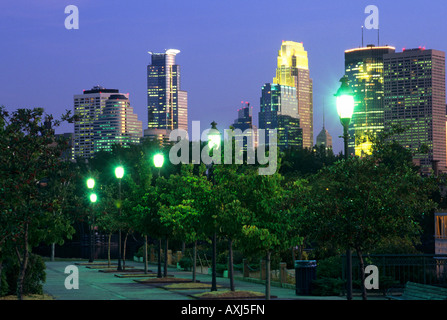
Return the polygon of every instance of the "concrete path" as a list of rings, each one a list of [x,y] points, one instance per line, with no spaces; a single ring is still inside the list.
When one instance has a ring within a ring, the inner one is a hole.
[[[55,261],[53,262],[46,262],[46,268],[47,278],[44,287],[44,292],[51,295],[57,300],[196,300],[188,295],[210,290],[207,289],[183,290],[167,290],[157,286],[138,283],[133,279],[143,279],[138,277],[127,278],[123,278],[115,276],[123,273],[116,272],[112,273],[100,272],[96,269],[91,269],[84,265],[76,265],[80,262],[84,263],[87,261]],[[271,286],[271,295],[274,300],[346,300],[342,297],[321,297],[297,296],[294,289],[283,288]],[[256,291],[261,293],[265,293],[265,286],[261,284],[237,280],[235,282],[236,290],[241,290]],[[67,289],[65,285],[68,276],[67,285],[73,284],[73,281],[68,281],[74,274],[71,272],[64,273],[66,266],[76,266],[79,273],[79,289]],[[176,278],[181,278],[192,279],[191,272],[183,271],[173,268],[168,268],[168,274],[172,275]],[[229,288],[229,278],[217,278],[218,291]],[[211,284],[211,275],[197,274],[197,279],[202,283],[206,283]],[[143,268],[143,263],[128,261],[126,265],[139,269]],[[149,268],[152,272],[156,272],[157,266],[150,263]],[[94,261],[103,263],[105,261]]]

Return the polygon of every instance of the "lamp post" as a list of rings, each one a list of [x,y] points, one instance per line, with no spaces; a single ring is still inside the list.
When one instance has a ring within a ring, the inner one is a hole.
[[[349,135],[348,131],[350,123],[354,109],[354,94],[348,83],[348,78],[345,74],[340,80],[341,84],[340,87],[335,95],[336,99],[336,104],[337,110],[343,129],[344,148],[344,152],[345,162],[348,158],[348,145]],[[347,279],[347,299],[352,301],[352,260],[351,249],[349,245],[346,251]]]
[[[90,254],[89,261],[90,263],[94,261],[94,251],[93,230],[94,220],[93,222],[94,216],[93,209],[92,209],[89,229],[90,249]],[[95,180],[93,178],[89,178],[87,181],[87,188],[91,190],[93,190],[95,184]],[[95,203],[97,199],[97,197],[95,193],[91,193],[89,197],[91,203]]]
[[[158,168],[158,176],[160,179],[160,172],[164,162],[164,155],[161,153],[156,153],[153,158],[153,162],[155,167]],[[161,238],[159,238],[158,243],[158,264],[157,277],[160,278],[162,277],[161,268]],[[167,243],[166,241],[165,254],[165,265],[167,261]],[[165,278],[167,275],[167,271],[165,267]]]
[[[119,215],[121,218],[121,209],[122,205],[121,200],[121,179],[123,178],[124,172],[124,168],[121,166],[119,166],[115,168],[115,175],[118,180],[119,188]],[[121,225],[119,229],[118,250],[118,265],[117,270],[120,271],[122,270],[121,259],[122,261],[121,251],[122,253],[121,246]]]
[[[212,131],[208,134],[208,146],[210,154],[212,150],[219,149],[221,145],[221,137],[220,133],[217,128],[217,123],[213,121],[211,124]],[[215,229],[213,233],[212,244],[212,282],[211,291],[217,291],[216,270],[216,258],[217,252],[216,248],[217,238]],[[208,181],[213,181],[212,176],[213,167],[214,163],[211,159],[211,163],[207,167],[206,173]]]

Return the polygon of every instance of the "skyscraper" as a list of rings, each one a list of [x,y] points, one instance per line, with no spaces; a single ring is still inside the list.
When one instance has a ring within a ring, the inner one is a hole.
[[[317,147],[322,146],[324,146],[326,150],[331,149],[332,149],[332,138],[328,131],[325,127],[324,110],[323,113],[323,127],[319,134],[317,135],[316,142]]]
[[[157,136],[162,135],[165,139],[171,130],[178,129],[188,130],[187,92],[180,90],[180,66],[175,64],[175,57],[181,51],[174,49],[169,49],[162,53],[149,52],[151,55],[151,63],[147,68],[147,88],[148,128],[143,135],[148,136]]]
[[[98,119],[104,108],[106,100],[110,97],[110,95],[119,93],[119,90],[115,89],[107,89],[100,86],[96,86],[89,90],[84,90],[82,94],[74,95],[74,115],[78,116],[79,120],[74,122],[74,158],[85,158],[87,159],[93,157],[95,151],[94,148],[94,137],[95,133],[94,128],[94,122]]]
[[[278,147],[282,150],[292,147],[299,148],[303,148],[303,131],[300,127],[300,118],[298,114],[298,104],[296,92],[296,87],[276,84],[266,83],[262,89],[262,95],[260,101],[259,124],[259,129],[265,129],[265,143],[269,145],[269,132],[272,128],[277,130],[278,143]]]
[[[308,60],[307,52],[305,51],[302,43],[290,41],[283,41],[277,57],[277,63],[276,76],[273,80],[273,83],[281,85],[295,87],[298,106],[298,111],[303,138],[303,148],[312,148],[314,144],[313,137],[313,83],[309,73]]]
[[[402,126],[406,131],[393,137],[393,139],[412,151],[414,158],[425,172],[434,167],[444,171],[446,166],[446,114],[445,53],[437,50],[427,50],[419,48],[384,55],[385,123],[386,127],[396,124]]]
[[[372,144],[368,136],[370,134],[374,135],[384,129],[384,105],[383,100],[384,96],[383,59],[384,54],[395,52],[395,48],[388,46],[383,46],[377,47],[373,45],[369,45],[366,47],[356,48],[345,51],[345,73],[348,77],[350,85],[355,94],[354,98],[355,102],[354,112],[350,123],[349,132],[350,137],[349,144],[349,153],[359,156],[370,153]]]
[[[250,105],[247,101],[244,107],[238,109],[238,117],[232,125],[234,129],[238,129],[242,131],[243,134],[248,128],[252,130],[250,135],[245,135],[246,138],[242,137],[244,139],[243,144],[243,148],[246,152],[248,146],[252,146],[252,148],[256,148],[257,144],[257,128],[253,124],[253,120],[252,113],[253,107],[250,107]],[[251,140],[251,142],[248,141]]]
[[[142,122],[138,120],[137,115],[133,113],[133,108],[130,106],[128,94],[112,94],[107,100],[103,112],[94,123],[94,146],[95,152],[102,151],[111,151],[114,144],[119,144],[123,146],[127,146],[139,143],[142,136],[143,135]]]

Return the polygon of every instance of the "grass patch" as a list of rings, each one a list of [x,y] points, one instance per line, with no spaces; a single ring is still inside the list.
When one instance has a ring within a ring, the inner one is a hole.
[[[265,296],[264,294],[259,292],[249,291],[238,290],[234,291],[229,290],[226,290],[222,291],[218,291],[206,292],[192,295],[193,297],[201,299],[231,299],[252,298],[262,298]]]
[[[165,277],[161,278],[156,278],[138,279],[134,279],[133,281],[140,283],[168,283],[185,282],[189,282],[193,281],[189,279],[170,277]]]
[[[25,295],[23,296],[23,300],[53,300],[55,299],[51,296],[46,294],[41,295],[39,294],[33,294],[29,295]],[[7,295],[9,296],[0,297],[0,300],[17,300],[17,296],[15,295]]]
[[[209,289],[211,288],[211,284],[201,283],[196,283],[192,282],[190,283],[180,283],[170,284],[166,286],[164,286],[165,289],[178,290],[198,289]],[[217,285],[217,287],[221,287],[223,286]]]

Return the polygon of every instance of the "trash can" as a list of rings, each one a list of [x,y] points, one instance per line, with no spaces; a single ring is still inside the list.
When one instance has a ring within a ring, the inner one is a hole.
[[[312,281],[316,279],[316,260],[295,260],[295,271],[296,291],[296,295],[310,295],[312,290]]]

